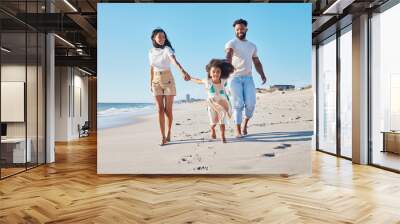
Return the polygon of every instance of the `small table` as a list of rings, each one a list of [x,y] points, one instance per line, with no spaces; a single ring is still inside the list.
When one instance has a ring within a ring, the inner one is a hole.
[[[398,154],[400,154],[400,131],[384,131],[380,133],[383,133],[383,148],[382,152],[390,152]]]
[[[4,138],[6,139],[1,139],[1,143],[2,145],[7,147],[7,148],[2,148],[2,156],[3,158],[3,153],[7,154],[9,150],[11,155],[12,154],[9,159],[5,158],[7,162],[16,164],[28,162],[31,162],[31,143],[32,143],[30,138],[27,138],[27,146],[25,151],[25,138]],[[8,147],[10,144],[15,146],[10,150]]]

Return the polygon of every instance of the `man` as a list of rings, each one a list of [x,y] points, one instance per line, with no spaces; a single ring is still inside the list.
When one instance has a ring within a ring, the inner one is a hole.
[[[252,75],[252,63],[253,63],[262,80],[262,84],[266,83],[267,79],[264,73],[262,65],[257,55],[257,46],[246,39],[247,27],[247,20],[239,19],[234,21],[233,25],[235,32],[236,38],[233,39],[226,43],[225,48],[227,61],[231,63],[235,69],[229,80],[229,87],[231,94],[231,101],[233,108],[234,121],[236,125],[236,137],[240,137],[243,135],[247,135],[247,125],[254,112],[256,101],[256,91]],[[245,113],[242,129],[241,126],[243,119],[243,109]]]

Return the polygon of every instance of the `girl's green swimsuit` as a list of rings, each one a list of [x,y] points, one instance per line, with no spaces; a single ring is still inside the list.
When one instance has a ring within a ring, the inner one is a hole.
[[[223,79],[222,79],[220,84],[214,84],[211,79],[207,79],[205,83],[206,83],[206,87],[208,94],[208,98],[207,100],[210,112],[210,121],[215,121],[216,119],[220,121],[220,122],[227,117],[230,118],[232,113],[232,109],[230,104],[229,97],[227,93],[227,81]],[[218,119],[216,117],[217,115]],[[216,122],[211,122],[214,123]]]
[[[229,102],[229,97],[226,93],[225,88],[227,88],[227,84],[226,80],[221,80],[221,86],[223,86],[224,87],[219,90],[219,95],[222,96],[226,97]],[[209,89],[208,87],[209,96],[214,97],[212,96],[216,96],[216,89],[213,82],[211,81],[213,80],[208,80],[209,84],[208,82]]]

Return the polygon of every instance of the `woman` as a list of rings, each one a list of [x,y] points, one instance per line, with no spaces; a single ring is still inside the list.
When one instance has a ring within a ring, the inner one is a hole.
[[[190,77],[177,60],[174,53],[174,50],[164,30],[160,29],[155,29],[152,33],[151,38],[153,46],[149,51],[151,90],[155,98],[158,111],[160,131],[161,131],[162,139],[160,145],[162,146],[171,140],[171,130],[173,117],[172,112],[172,107],[176,90],[174,78],[170,69],[170,63],[174,64],[182,74],[184,80],[189,81]],[[165,115],[167,116],[168,124],[167,135],[165,135]]]

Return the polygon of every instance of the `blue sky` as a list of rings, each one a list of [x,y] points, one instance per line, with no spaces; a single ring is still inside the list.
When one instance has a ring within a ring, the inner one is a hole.
[[[150,36],[153,29],[160,27],[165,30],[176,52],[177,59],[192,76],[202,78],[206,77],[205,66],[211,58],[225,58],[224,46],[227,41],[234,38],[233,21],[239,18],[246,19],[249,23],[248,28],[247,39],[255,43],[258,49],[258,53],[269,81],[264,87],[276,84],[293,84],[297,86],[303,86],[311,83],[311,4],[275,4],[259,3],[193,4],[125,3],[100,3],[98,7],[98,102],[154,102],[150,90],[150,82],[148,52],[152,46]],[[185,98],[187,93],[196,98],[205,98],[206,94],[203,87],[192,82],[185,82],[173,65],[172,70],[175,77],[177,88],[177,100]],[[253,66],[253,76],[257,87],[262,87],[260,79]]]

